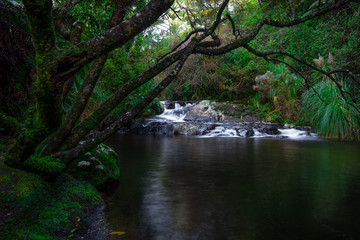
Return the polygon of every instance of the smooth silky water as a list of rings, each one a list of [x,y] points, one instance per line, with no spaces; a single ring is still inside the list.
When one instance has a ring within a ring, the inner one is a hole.
[[[174,137],[130,136],[115,135],[106,143],[116,149],[121,158],[121,175],[119,187],[107,204],[106,214],[113,230],[126,232],[122,239],[167,240],[177,240],[270,239],[360,239],[360,147],[358,143],[315,140],[295,140],[259,138],[202,138],[178,136]]]

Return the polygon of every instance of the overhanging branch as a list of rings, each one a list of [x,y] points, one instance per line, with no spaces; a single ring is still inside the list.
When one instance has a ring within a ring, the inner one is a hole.
[[[294,26],[305,22],[309,20],[325,14],[340,8],[346,4],[353,2],[356,2],[356,0],[347,0],[343,1],[339,1],[334,4],[321,8],[314,12],[304,17],[296,19],[289,21],[277,21],[272,19],[266,18],[262,18],[249,33],[245,36],[231,43],[219,48],[211,48],[211,49],[199,47],[196,48],[195,53],[198,53],[206,55],[221,55],[243,46],[253,40],[259,33],[264,25],[267,25],[275,27],[282,28]]]
[[[287,56],[308,67],[328,77],[335,85],[338,89],[340,93],[340,94],[347,104],[353,107],[356,111],[360,113],[360,109],[355,105],[356,103],[355,99],[353,97],[350,93],[343,90],[342,87],[331,74],[331,73],[321,69],[292,54],[288,53],[284,51],[276,51],[262,52],[250,47],[251,46],[245,45],[244,48],[245,48],[250,52],[256,55],[265,58],[266,60],[268,56],[277,55],[282,55]],[[353,103],[349,102],[347,98],[346,99],[346,95],[347,93],[350,97]],[[279,61],[278,59],[270,59],[273,60]],[[334,73],[336,72],[338,71],[334,71]]]
[[[84,154],[99,144],[104,141],[113,134],[121,127],[126,123],[139,114],[141,110],[149,104],[153,99],[155,97],[169,85],[178,74],[183,66],[186,60],[191,54],[196,45],[196,42],[191,42],[185,50],[183,54],[178,62],[168,76],[151,91],[139,102],[122,116],[103,131],[99,133],[94,137],[77,146],[74,148],[64,152],[55,153],[55,157],[61,156],[65,162],[65,163]]]
[[[59,55],[63,56],[58,59],[57,80],[59,82],[65,81],[71,77],[84,66],[94,59],[115,49],[121,46],[130,40],[150,26],[165,12],[170,8],[173,3],[173,0],[152,0],[137,13],[130,18],[114,27],[91,39],[66,50]]]

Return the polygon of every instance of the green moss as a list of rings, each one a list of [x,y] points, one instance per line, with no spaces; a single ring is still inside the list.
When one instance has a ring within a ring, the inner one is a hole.
[[[28,198],[34,191],[35,190],[33,189],[45,187],[43,185],[43,180],[39,176],[32,174],[25,174],[27,173],[22,174],[18,173],[17,175],[16,173],[17,180],[14,184],[9,191],[11,195],[17,197],[20,204],[21,205],[27,204],[26,203],[26,202]]]
[[[30,169],[40,173],[41,174],[45,174],[46,176],[50,176],[54,174],[60,174],[66,166],[64,163],[62,163],[60,159],[53,158],[52,156],[48,156],[42,157],[35,155],[31,155],[25,162],[25,166]]]
[[[92,185],[86,182],[77,180],[66,174],[61,176],[52,183],[46,182],[38,176],[30,173],[17,172],[16,174],[10,175],[15,182],[7,190],[4,194],[0,195],[0,210],[10,214],[4,221],[0,222],[0,239],[24,239],[27,234],[27,239],[59,239],[58,236],[66,236],[66,231],[70,228],[77,218],[83,216],[85,208],[94,205],[102,203],[100,195]],[[4,204],[8,207],[3,208]]]
[[[84,180],[88,181],[92,184],[97,187],[101,187],[105,183],[110,180],[116,180],[120,177],[119,164],[119,158],[115,151],[108,146],[101,144],[100,145],[75,161],[69,166],[68,171],[71,175],[80,180]]]

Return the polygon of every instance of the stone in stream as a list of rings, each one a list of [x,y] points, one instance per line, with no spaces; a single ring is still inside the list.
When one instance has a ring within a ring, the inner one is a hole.
[[[273,126],[264,126],[263,128],[259,129],[259,132],[264,133],[271,135],[278,135],[282,133],[275,127]]]
[[[175,102],[170,101],[166,101],[164,104],[166,109],[175,109]]]
[[[255,133],[253,129],[252,128],[248,128],[247,127],[245,136],[247,137],[251,137],[255,135]]]
[[[167,122],[151,122],[139,123],[133,122],[130,126],[123,128],[119,129],[119,133],[124,134],[146,135],[167,135],[171,136],[174,135],[174,128],[173,124],[165,123]]]
[[[311,132],[315,132],[309,127],[305,126],[295,126],[294,129],[302,131],[305,131],[307,136],[311,136]]]
[[[250,127],[235,127],[236,132],[238,136],[243,137],[253,137],[255,134],[254,130]]]
[[[188,136],[193,135],[197,135],[201,136],[206,134],[215,129],[217,125],[215,124],[208,124],[202,125],[194,123],[176,123],[178,124],[174,124],[174,134],[177,135],[186,135]]]

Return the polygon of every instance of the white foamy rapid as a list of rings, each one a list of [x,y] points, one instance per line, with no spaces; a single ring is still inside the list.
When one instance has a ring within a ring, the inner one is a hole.
[[[162,114],[155,116],[158,118],[162,119],[167,120],[170,122],[185,122],[184,119],[187,115],[189,112],[191,107],[195,105],[196,104],[190,103],[186,103],[185,106],[181,106],[179,103],[175,103],[175,108],[173,109],[167,109],[165,106],[166,106],[165,102],[160,102],[164,105],[164,111]]]
[[[293,128],[289,128],[291,129],[279,129],[280,133],[281,131],[281,136],[284,136],[291,139],[298,139],[309,138],[316,137],[316,135],[315,133],[311,133],[307,131],[298,130]]]
[[[276,135],[264,133],[260,132],[258,128],[253,128],[251,129],[255,132],[252,136],[248,136],[247,133],[248,129],[242,128],[238,126],[233,126],[229,125],[231,126],[218,126],[214,129],[207,133],[199,137],[205,138],[220,137],[239,137],[262,138],[279,138],[299,140],[304,139],[309,139],[313,138],[317,136],[315,133],[310,133],[307,131],[298,130],[293,128],[287,129],[278,129],[280,133]]]
[[[182,106],[178,103],[162,102],[164,106],[164,112],[148,120],[148,122],[142,127],[147,128],[156,128],[149,132],[159,132],[163,134],[172,135],[176,134],[185,135],[194,135],[203,138],[225,137],[256,138],[279,138],[299,140],[313,139],[318,136],[314,133],[309,132],[309,129],[305,127],[296,127],[286,124],[281,128],[275,127],[275,125],[256,122],[248,122],[248,123],[236,121],[216,121],[209,118],[204,120],[203,118],[199,121],[193,116],[190,113],[191,108],[197,104],[195,103],[187,103]],[[159,131],[157,128],[166,128],[166,131]],[[171,105],[173,109],[166,108]],[[153,124],[155,123],[162,123],[159,125]]]

